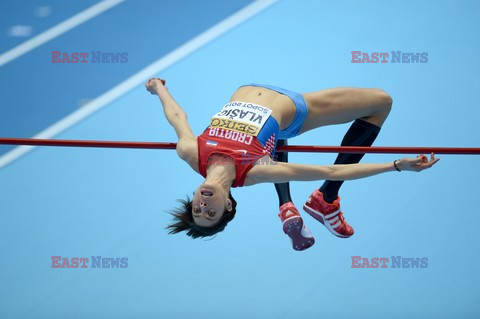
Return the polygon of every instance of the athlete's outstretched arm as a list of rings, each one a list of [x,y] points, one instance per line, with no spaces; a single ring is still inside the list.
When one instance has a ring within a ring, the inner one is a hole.
[[[158,96],[161,102],[163,107],[164,113],[168,121],[172,126],[175,130],[179,141],[185,138],[193,138],[195,137],[188,122],[186,112],[181,108],[170,94],[168,90],[165,85],[164,86],[165,81],[158,78],[153,78],[145,83],[146,88],[150,93]]]
[[[276,162],[272,162],[269,164],[259,165],[254,169],[255,175],[254,180],[258,183],[265,182],[282,183],[290,181],[304,181],[327,180],[350,180],[363,178],[387,172],[396,170],[395,165],[399,170],[416,171],[418,172],[431,167],[440,159],[434,159],[434,155],[432,152],[430,162],[425,155],[420,155],[415,158],[404,158],[396,161],[394,166],[394,162],[377,164],[357,164],[335,165],[320,166],[314,165],[299,164]]]
[[[187,119],[187,114],[178,104],[170,94],[165,85],[165,81],[158,78],[153,78],[145,83],[146,88],[150,93],[158,96],[162,104],[165,116],[176,132],[178,139],[176,150],[179,157],[187,162],[195,170],[197,170],[196,166],[197,161],[196,156],[197,152],[196,147],[196,138],[192,131]]]

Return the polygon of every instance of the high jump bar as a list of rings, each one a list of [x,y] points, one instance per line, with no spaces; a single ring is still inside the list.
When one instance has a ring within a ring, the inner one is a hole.
[[[480,148],[454,147],[388,147],[384,146],[378,147],[337,146],[320,146],[298,145],[290,145],[286,146],[279,146],[276,152],[298,152],[321,153],[379,153],[402,154],[430,154],[428,153],[443,154],[472,155],[480,155]],[[176,143],[162,142],[147,142],[125,141],[110,141],[88,140],[73,140],[51,139],[13,138],[0,138],[0,145],[18,145],[41,146],[76,147],[109,148],[153,149],[176,149]]]

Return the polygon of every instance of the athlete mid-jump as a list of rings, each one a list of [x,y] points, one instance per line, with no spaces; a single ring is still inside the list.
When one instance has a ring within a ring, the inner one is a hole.
[[[357,164],[365,154],[339,154],[334,164],[323,166],[288,163],[287,153],[275,153],[276,145],[286,145],[286,140],[322,126],[353,122],[343,139],[342,146],[371,146],[379,132],[392,107],[392,98],[381,89],[337,88],[302,94],[269,85],[251,84],[237,88],[230,100],[211,119],[205,131],[198,137],[194,135],[187,120],[187,114],[175,101],[166,88],[164,79],[152,78],[146,84],[146,89],[160,98],[166,118],[175,130],[178,137],[177,155],[189,164],[193,170],[205,177],[204,182],[195,191],[193,200],[182,201],[183,206],[174,213],[175,222],[168,227],[171,233],[186,231],[188,235],[194,238],[210,236],[224,230],[226,224],[234,218],[236,211],[236,202],[230,192],[231,187],[240,187],[269,182],[275,184],[280,204],[279,216],[283,223],[283,230],[291,238],[294,250],[303,250],[314,244],[314,239],[294,205],[290,196],[289,181],[304,181],[325,180],[322,186],[311,194],[303,207],[306,212],[325,225],[328,230],[338,237],[350,237],[354,230],[345,220],[341,211],[338,192],[344,180],[358,179],[390,171],[421,171],[434,165],[438,161],[432,153],[429,161],[423,154],[413,158],[404,158],[387,163],[371,164]]]

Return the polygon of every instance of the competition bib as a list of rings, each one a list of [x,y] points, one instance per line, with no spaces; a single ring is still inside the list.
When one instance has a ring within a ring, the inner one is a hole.
[[[247,103],[238,101],[233,101],[223,106],[221,110],[211,118],[209,128],[221,128],[230,130],[236,132],[247,134],[253,136],[257,136],[263,126],[272,113],[272,110],[264,106],[251,103]]]

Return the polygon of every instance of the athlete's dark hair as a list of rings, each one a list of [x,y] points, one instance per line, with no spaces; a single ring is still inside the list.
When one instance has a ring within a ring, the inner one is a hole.
[[[219,232],[223,231],[228,223],[235,217],[237,203],[229,191],[229,198],[232,203],[232,211],[225,210],[219,222],[211,227],[203,227],[196,224],[193,219],[192,210],[192,200],[187,196],[186,200],[179,199],[181,206],[175,209],[170,213],[173,217],[173,223],[165,228],[169,230],[169,234],[175,234],[185,230],[188,236],[195,238],[212,236]]]

